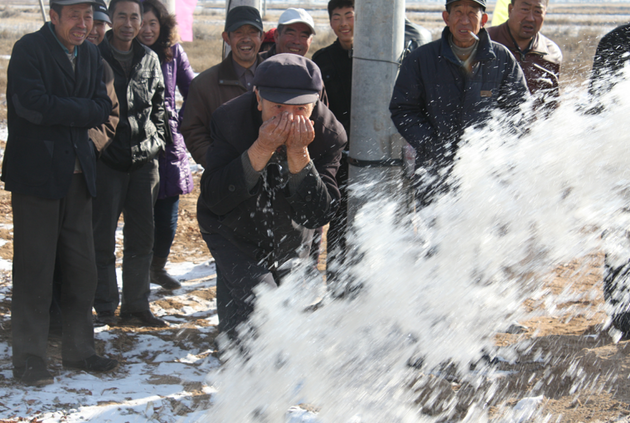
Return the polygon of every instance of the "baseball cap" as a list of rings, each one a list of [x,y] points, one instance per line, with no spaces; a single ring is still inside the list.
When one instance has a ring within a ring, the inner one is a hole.
[[[58,5],[63,6],[79,4],[88,3],[92,3],[90,4],[96,5],[96,4],[94,0],[50,0],[49,5],[57,4]]]
[[[251,25],[263,32],[263,28],[262,19],[259,12],[256,8],[249,6],[237,6],[230,10],[227,15],[224,30],[227,32],[232,32],[244,25]]]
[[[486,0],[471,0],[483,7],[483,10],[485,10],[487,5]],[[453,3],[460,0],[446,0],[446,5],[452,4]]]
[[[94,12],[93,15],[93,19],[106,22],[111,25],[111,21],[109,16],[107,7],[105,4],[104,0],[95,0],[93,3]]]
[[[297,105],[315,103],[319,97],[323,84],[319,67],[309,59],[295,54],[281,53],[272,56],[257,66],[253,82],[262,98],[272,102],[282,104]]]
[[[311,28],[313,34],[315,34],[315,25],[313,19],[309,13],[305,9],[301,8],[289,8],[280,15],[278,25],[289,25],[295,23],[303,23],[307,25]]]

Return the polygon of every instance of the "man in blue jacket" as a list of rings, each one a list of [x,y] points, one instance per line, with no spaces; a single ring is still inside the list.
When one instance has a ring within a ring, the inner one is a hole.
[[[428,205],[435,193],[444,190],[445,170],[450,168],[457,150],[457,145],[466,128],[489,120],[492,110],[499,108],[507,112],[516,112],[529,95],[527,85],[522,71],[511,53],[503,46],[490,40],[484,26],[488,19],[485,0],[447,0],[443,16],[446,26],[440,39],[420,47],[411,53],[402,64],[393,92],[390,107],[392,119],[399,132],[417,152],[416,166],[425,169],[427,178],[420,182],[419,199],[421,204]]]
[[[54,381],[47,369],[46,356],[53,277],[56,256],[63,275],[61,283],[61,308],[63,317],[62,360],[64,367],[93,371],[106,371],[117,367],[117,361],[95,355],[91,308],[97,280],[92,230],[92,199],[96,194],[96,148],[88,136],[88,129],[102,124],[108,120],[112,105],[103,82],[103,65],[96,46],[84,42],[93,25],[93,5],[83,0],[51,0],[50,21],[37,32],[25,36],[15,44],[9,65],[7,95],[9,133],[2,171],[5,189],[12,192],[14,238],[12,320],[14,377],[29,385],[45,385]]]

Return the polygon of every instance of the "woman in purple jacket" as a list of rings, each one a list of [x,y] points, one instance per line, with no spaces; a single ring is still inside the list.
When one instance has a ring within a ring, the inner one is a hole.
[[[178,216],[179,195],[190,193],[194,187],[183,137],[179,131],[180,115],[176,108],[175,90],[178,88],[185,101],[194,74],[183,48],[177,42],[176,22],[174,16],[169,15],[164,5],[158,0],[144,0],[143,5],[144,9],[143,24],[137,39],[157,53],[162,67],[165,85],[165,107],[169,117],[167,121],[167,145],[159,157],[160,185],[158,199],[154,208],[155,232],[152,264],[151,269],[151,282],[169,290],[181,287],[180,283],[166,272],[165,266],[176,231]]]

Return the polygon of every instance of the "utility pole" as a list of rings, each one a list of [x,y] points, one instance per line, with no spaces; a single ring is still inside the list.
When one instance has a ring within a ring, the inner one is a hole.
[[[404,143],[390,119],[389,105],[399,66],[399,58],[403,50],[405,5],[405,0],[362,0],[355,2],[355,18],[353,51],[352,100],[351,130],[349,156],[349,185],[372,183],[374,187],[367,192],[358,192],[350,189],[348,203],[348,221],[350,226],[360,206],[378,196],[393,198],[397,195],[403,196],[403,166],[402,147]]]
[[[260,11],[261,9],[261,0],[226,0],[226,16],[229,11],[234,8],[240,6],[250,6],[256,8]],[[224,42],[222,52],[222,58],[225,59],[231,50],[229,45]]]
[[[163,0],[168,11],[170,15],[176,15],[176,0]]]

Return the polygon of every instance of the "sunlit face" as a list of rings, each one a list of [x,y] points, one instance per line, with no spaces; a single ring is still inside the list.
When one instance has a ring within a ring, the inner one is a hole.
[[[140,6],[134,2],[123,1],[116,4],[116,7],[112,17],[112,28],[113,38],[121,43],[128,44],[138,35],[142,24],[142,17],[140,11]]]
[[[94,20],[92,31],[88,35],[87,40],[96,45],[98,45],[103,41],[107,28],[107,22],[99,20]]]
[[[252,25],[246,24],[229,33],[223,31],[222,36],[225,42],[230,45],[233,57],[239,65],[248,68],[255,62],[262,42],[262,34],[260,30]]]
[[[478,34],[488,19],[488,15],[484,12],[479,4],[471,0],[460,0],[451,4],[450,9],[450,13],[446,11],[443,12],[443,19],[450,31],[453,37],[453,42],[459,47],[465,48],[473,45],[476,40],[471,33]]]
[[[311,28],[305,23],[298,22],[283,27],[281,35],[277,30],[274,35],[276,43],[276,53],[290,53],[297,54],[301,56],[305,56],[309,49],[313,38]]]
[[[148,46],[152,46],[157,40],[160,34],[160,24],[158,19],[153,11],[148,11],[144,13],[143,18],[142,25],[138,37],[139,41]]]
[[[330,24],[333,31],[338,38],[343,47],[347,49],[352,46],[353,42],[354,14],[354,7],[344,7],[342,8],[337,8],[333,10],[330,20]]]
[[[60,16],[54,10],[50,9],[50,17],[55,29],[55,34],[61,43],[68,51],[73,52],[75,46],[81,45],[85,40],[92,29],[93,23],[93,10],[91,3],[83,3],[79,4],[63,6]]]
[[[540,0],[515,0],[514,4],[509,4],[508,9],[509,16],[508,21],[508,25],[511,33],[517,42],[525,42],[530,40],[539,32],[542,27],[546,13],[546,7],[544,1]]]
[[[276,103],[263,99],[256,90],[256,94],[258,102],[258,110],[262,112],[262,117],[263,123],[275,116],[280,116],[282,113],[287,112],[291,115],[295,116],[300,115],[306,118],[310,118],[314,108],[314,103],[301,105],[291,105]]]

